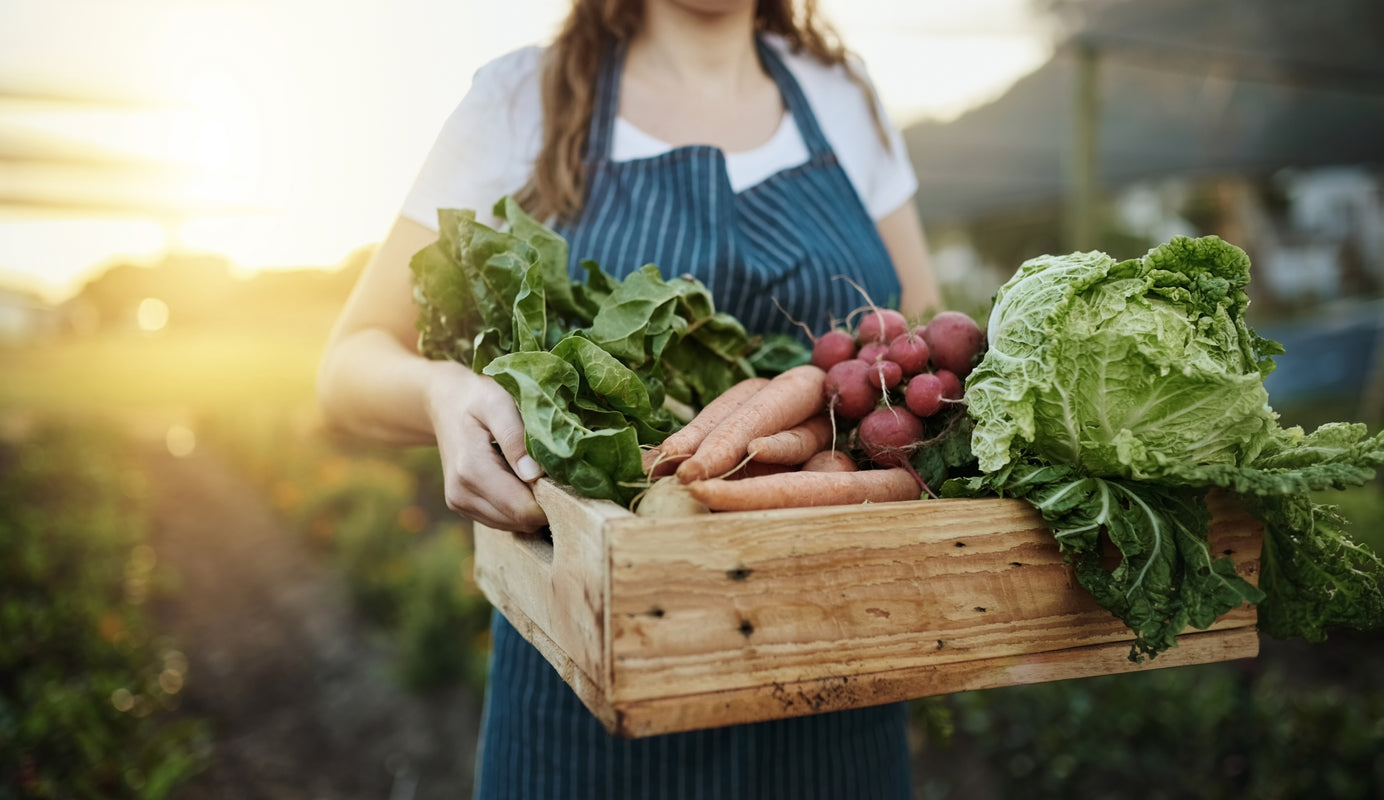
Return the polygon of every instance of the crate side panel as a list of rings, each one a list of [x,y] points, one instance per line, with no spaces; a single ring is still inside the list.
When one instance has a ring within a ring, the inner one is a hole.
[[[632,738],[854,708],[956,692],[1216,662],[1254,657],[1259,651],[1258,633],[1252,628],[1222,630],[1181,636],[1178,647],[1140,665],[1128,660],[1128,644],[1118,643],[949,664],[917,666],[886,672],[838,676],[684,696],[661,697],[615,704],[615,732]]]
[[[948,500],[829,509],[718,515],[697,520],[661,520],[657,528],[614,521],[610,528],[612,701],[625,702],[677,693],[710,692],[1044,652],[1131,640],[1123,624],[1099,607],[1077,583],[1036,512],[1019,500]],[[1238,522],[1213,529],[1218,550],[1230,550],[1249,571],[1258,555],[1253,527]],[[1217,629],[1253,625],[1253,609],[1242,609],[1218,620]]]
[[[475,575],[485,596],[513,622],[520,617],[542,634],[560,657],[544,652],[554,666],[564,671],[567,660],[604,691],[609,687],[610,677],[607,636],[608,564],[604,526],[607,519],[622,517],[623,510],[612,503],[597,503],[580,498],[546,478],[535,485],[535,494],[549,518],[549,536],[511,534],[476,525],[475,534]]]

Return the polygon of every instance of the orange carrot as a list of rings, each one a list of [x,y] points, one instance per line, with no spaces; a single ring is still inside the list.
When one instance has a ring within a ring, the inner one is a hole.
[[[739,511],[831,505],[851,505],[867,502],[888,502],[920,499],[922,493],[914,476],[904,467],[850,472],[819,472],[795,471],[737,480],[712,479],[692,482],[686,485],[691,496],[714,511]]]
[[[801,464],[828,445],[831,441],[833,433],[832,421],[829,415],[819,413],[791,429],[752,440],[748,446],[748,452],[755,461],[774,464]]]
[[[726,480],[737,480],[775,474],[799,469],[798,465],[792,465],[776,464],[749,460],[744,462],[729,473],[723,476]]]
[[[708,433],[694,454],[679,465],[675,473],[684,483],[719,476],[729,471],[747,456],[749,444],[752,439],[790,429],[825,409],[824,385],[826,372],[811,364],[804,364],[780,373]]]
[[[828,472],[852,472],[857,471],[858,467],[852,458],[843,451],[835,450],[823,450],[810,457],[800,468],[805,471]]]
[[[755,377],[740,381],[712,400],[687,424],[667,437],[661,444],[643,453],[642,459],[645,472],[655,478],[672,474],[678,462],[694,454],[707,434],[748,399],[769,384],[769,378]]]

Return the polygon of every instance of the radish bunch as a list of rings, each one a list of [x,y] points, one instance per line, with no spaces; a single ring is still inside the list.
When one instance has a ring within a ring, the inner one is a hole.
[[[853,330],[842,326],[816,337],[812,350],[811,363],[827,371],[824,390],[828,408],[840,424],[843,419],[853,426],[853,438],[869,459],[881,467],[906,466],[910,455],[928,439],[930,423],[959,410],[963,400],[963,383],[985,346],[985,335],[972,317],[957,311],[942,311],[925,324],[913,325],[897,310],[870,307]]]

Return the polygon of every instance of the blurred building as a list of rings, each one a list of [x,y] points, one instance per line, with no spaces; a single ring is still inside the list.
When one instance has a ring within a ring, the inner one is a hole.
[[[1320,383],[1384,405],[1384,345],[1384,104],[1384,3],[1369,0],[1050,0],[1058,41],[1053,58],[996,100],[949,122],[923,122],[903,132],[920,184],[917,202],[950,303],[971,308],[984,303],[1026,258],[1044,254],[1098,248],[1123,259],[1176,235],[1216,234],[1246,249],[1254,266],[1252,322],[1294,337],[1297,353],[1314,352],[1316,331],[1330,334],[1336,368]],[[1275,382],[1279,396],[1311,383],[1294,380],[1294,348],[1290,348]]]

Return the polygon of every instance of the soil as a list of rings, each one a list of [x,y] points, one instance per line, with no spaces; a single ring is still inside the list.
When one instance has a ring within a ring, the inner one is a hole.
[[[211,722],[213,737],[210,767],[175,793],[174,800],[325,800],[375,798],[394,800],[464,799],[471,797],[480,703],[471,692],[458,688],[424,696],[405,689],[390,674],[395,660],[389,645],[354,617],[341,580],[329,563],[267,505],[261,493],[227,464],[201,448],[183,459],[169,455],[161,440],[142,456],[156,499],[151,546],[177,585],[153,609],[159,629],[171,637],[187,657],[189,668],[181,709]]]

